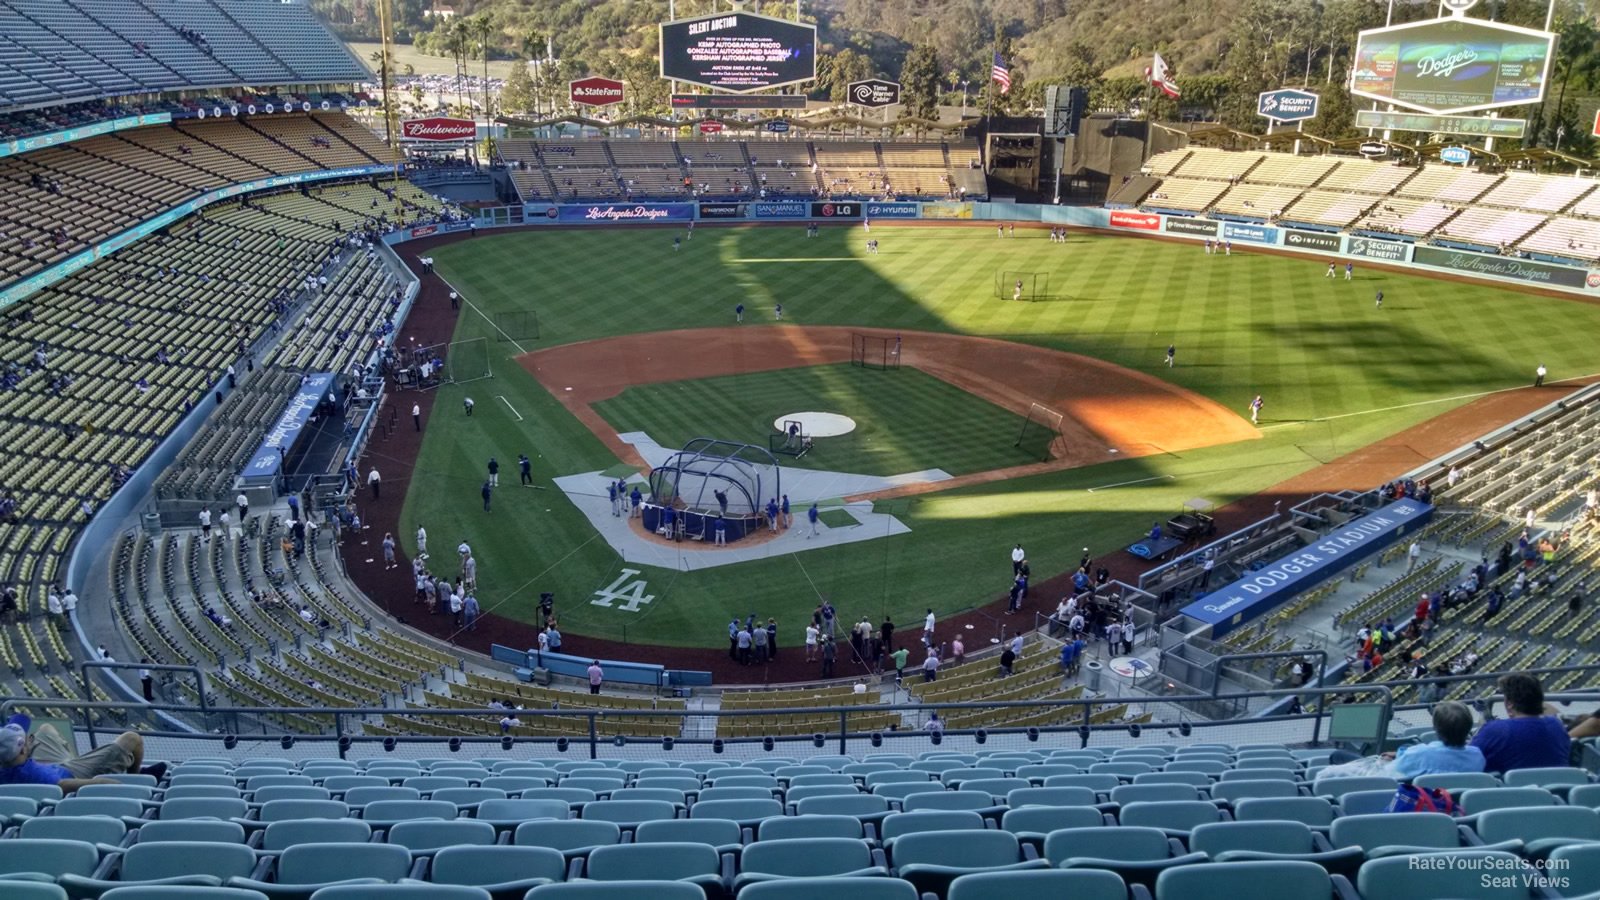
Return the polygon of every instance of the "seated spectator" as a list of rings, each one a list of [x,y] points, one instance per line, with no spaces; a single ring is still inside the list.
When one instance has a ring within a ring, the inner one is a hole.
[[[52,724],[44,724],[31,736],[27,733],[31,722],[26,715],[17,714],[10,717],[0,731],[0,784],[56,784],[68,795],[87,785],[118,783],[101,775],[141,772],[144,748],[141,735],[126,731],[111,742],[80,756],[73,756],[66,741]],[[165,764],[151,767],[149,774],[162,775],[165,770]]]
[[[1397,775],[1409,778],[1426,774],[1485,771],[1486,759],[1480,749],[1467,743],[1473,724],[1472,712],[1461,702],[1448,701],[1434,706],[1432,717],[1433,729],[1440,739],[1432,742],[1401,747],[1397,753],[1383,755],[1394,760],[1394,770]]]
[[[1484,753],[1486,770],[1493,772],[1542,767],[1563,767],[1569,764],[1571,739],[1552,708],[1545,705],[1542,685],[1535,677],[1520,673],[1508,673],[1499,679],[1497,686],[1504,699],[1507,717],[1486,722],[1473,739],[1472,745]]]

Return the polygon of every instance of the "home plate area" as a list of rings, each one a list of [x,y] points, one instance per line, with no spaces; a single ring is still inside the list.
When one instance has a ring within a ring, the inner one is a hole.
[[[625,562],[688,571],[711,568],[786,554],[910,533],[910,528],[894,516],[874,511],[872,501],[846,502],[839,498],[907,485],[947,481],[953,476],[939,468],[890,476],[874,476],[783,467],[780,492],[789,496],[794,524],[773,536],[735,541],[721,547],[699,540],[671,540],[638,527],[635,520],[613,514],[606,487],[616,476],[600,471],[556,477],[555,484]],[[620,433],[621,440],[632,445],[652,468],[664,465],[678,451],[663,446],[641,432]],[[626,479],[630,492],[635,485],[649,497],[646,476],[635,473]],[[814,537],[806,513],[814,501],[822,514]]]

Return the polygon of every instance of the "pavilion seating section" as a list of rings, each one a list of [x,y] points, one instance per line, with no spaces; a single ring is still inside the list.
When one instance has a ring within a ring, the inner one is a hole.
[[[1508,247],[1517,243],[1546,220],[1547,214],[1473,206],[1464,210],[1435,232],[1437,237],[1469,242],[1491,248]]]
[[[1524,250],[1586,261],[1592,264],[1600,261],[1600,223],[1592,219],[1581,219],[1564,216],[1554,216],[1522,240],[1518,246]]]
[[[1147,206],[1159,209],[1201,213],[1210,208],[1227,190],[1229,186],[1225,181],[1194,179],[1179,177],[1170,177],[1163,180],[1157,189],[1148,195],[1145,202]]]
[[[1417,240],[1441,239],[1503,252],[1518,251],[1586,262],[1600,259],[1600,239],[1595,238],[1593,219],[1600,219],[1600,186],[1594,179],[1524,173],[1491,174],[1449,165],[1408,166],[1351,158],[1231,151],[1195,147],[1157,153],[1146,162],[1144,173],[1159,182],[1139,203],[1147,209],[1262,219],[1290,224],[1393,234]]]
[[[1586,769],[1533,770],[1526,779],[1485,775],[1451,791],[1469,814],[1367,812],[1397,784],[1392,778],[1317,778],[1330,750],[1290,750],[1281,744],[1141,744],[1117,748],[1080,748],[1067,748],[800,756],[765,755],[750,761],[670,757],[665,750],[646,750],[623,760],[518,754],[408,758],[381,754],[362,758],[192,757],[175,763],[160,780],[88,788],[73,798],[36,786],[0,787],[11,821],[0,841],[0,876],[19,876],[18,898],[100,897],[143,886],[147,897],[266,897],[329,900],[623,900],[627,898],[782,900],[984,900],[1005,897],[1068,897],[1086,900],[1307,897],[1371,900],[1426,897],[1504,900],[1548,896],[1525,886],[1538,872],[1561,873],[1559,897],[1587,897],[1600,888],[1600,788]],[[1482,880],[1491,869],[1509,880]]]
[[[1245,217],[1263,220],[1278,218],[1283,210],[1302,193],[1303,188],[1291,185],[1265,184],[1239,184],[1225,193],[1212,208],[1216,212],[1237,217]]]
[[[743,142],[682,140],[674,144],[674,154],[681,153],[685,163],[682,171],[691,176],[696,189],[702,194],[719,197],[746,197],[755,194],[758,188]],[[610,147],[621,168],[635,151],[630,142],[612,141]],[[630,178],[625,170],[622,177]]]
[[[1346,193],[1313,189],[1305,192],[1296,200],[1285,208],[1281,217],[1284,221],[1324,225],[1342,228],[1349,227],[1380,199],[1368,194]]]
[[[625,197],[689,198],[694,192],[685,182],[688,171],[697,185],[708,178],[711,182],[714,190],[720,190],[725,180],[732,187],[731,175],[713,177],[707,172],[684,166],[673,143],[666,141],[608,141],[606,145],[615,163],[618,178],[622,183]]]
[[[882,162],[879,158],[876,145],[871,143],[836,141],[815,141],[813,146],[825,195],[876,195],[883,191],[884,174]]]
[[[1249,173],[1249,181],[1256,184],[1305,188],[1310,187],[1329,174],[1338,163],[1337,159],[1323,156],[1303,157],[1286,154],[1268,154],[1256,168]]]
[[[0,108],[172,91],[243,86],[358,83],[370,77],[362,63],[313,15],[307,3],[266,4],[252,0],[131,0],[12,0],[0,9]],[[185,36],[183,28],[205,35],[205,42]]]
[[[975,199],[986,196],[984,173],[969,164],[978,158],[977,144],[898,143],[774,140],[733,141],[688,139],[676,141],[637,140],[543,141],[507,139],[497,147],[523,200],[581,201],[590,199],[681,200],[694,198],[739,199],[755,196],[845,196],[940,200],[963,195]]]
[[[325,167],[310,155],[294,152],[239,120],[222,119],[158,126],[101,136],[0,159],[0,186],[11,200],[0,218],[0,284],[10,282],[37,272],[199,194],[243,180],[314,171]],[[315,129],[328,134],[334,149],[312,148],[332,165],[372,165],[376,160],[337,137],[321,123],[348,120],[341,112],[311,116],[288,115],[274,121],[286,127]]]

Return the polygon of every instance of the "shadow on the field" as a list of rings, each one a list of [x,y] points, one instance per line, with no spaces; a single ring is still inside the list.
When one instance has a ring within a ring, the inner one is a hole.
[[[1475,346],[1467,342],[1452,341],[1446,331],[1436,327],[1436,323],[1410,319],[1401,327],[1390,321],[1313,321],[1299,322],[1255,321],[1251,326],[1266,346],[1279,348],[1279,353],[1298,353],[1313,364],[1362,372],[1362,381],[1375,386],[1427,393],[1462,390],[1487,383],[1521,378],[1523,363],[1492,352],[1492,345]]]

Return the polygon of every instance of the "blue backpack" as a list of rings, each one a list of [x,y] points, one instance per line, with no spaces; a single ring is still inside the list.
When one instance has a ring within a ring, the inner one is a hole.
[[[1402,784],[1397,787],[1396,793],[1384,811],[1389,812],[1439,812],[1454,816],[1461,814],[1461,809],[1449,792],[1440,788],[1422,788],[1407,784]]]

